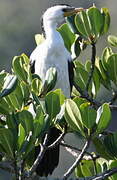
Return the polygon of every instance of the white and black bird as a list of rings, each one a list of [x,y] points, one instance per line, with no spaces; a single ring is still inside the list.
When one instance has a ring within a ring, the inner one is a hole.
[[[69,98],[70,96],[71,88],[73,80],[73,72],[72,65],[73,67],[71,55],[66,48],[64,44],[64,42],[59,32],[56,30],[59,24],[61,24],[65,19],[65,17],[70,16],[82,10],[82,8],[75,8],[68,5],[57,5],[47,9],[43,15],[43,28],[45,32],[45,40],[42,44],[38,45],[34,51],[32,53],[30,57],[31,61],[32,72],[38,74],[42,80],[44,80],[47,70],[51,67],[55,67],[57,71],[57,80],[56,84],[55,89],[61,89],[66,97]],[[42,176],[43,175],[47,175],[52,173],[54,169],[58,164],[59,158],[59,146],[45,153],[43,160],[42,158],[42,163],[40,163],[37,169],[38,174]],[[60,135],[60,131],[58,129],[52,128],[50,134],[50,140],[48,143],[50,144]]]

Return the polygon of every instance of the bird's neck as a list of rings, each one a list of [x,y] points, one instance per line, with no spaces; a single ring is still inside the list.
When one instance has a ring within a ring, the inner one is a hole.
[[[60,34],[56,29],[57,29],[57,23],[49,21],[45,23],[44,24],[44,28],[46,37],[46,41],[47,39],[50,43],[55,42],[53,43],[57,42],[61,43],[59,42],[63,43],[63,40]]]

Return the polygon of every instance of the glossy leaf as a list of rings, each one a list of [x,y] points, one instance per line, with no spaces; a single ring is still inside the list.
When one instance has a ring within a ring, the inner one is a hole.
[[[96,163],[95,165],[93,160],[82,160],[81,165],[81,169],[82,173],[85,177],[88,176],[94,176],[96,172],[95,171],[95,166],[96,164],[97,173],[101,173],[101,166],[96,160],[95,164]]]
[[[72,33],[69,28],[67,24],[66,23],[64,24],[58,28],[58,30],[60,33],[64,41],[65,46],[70,53],[71,51],[71,47],[75,39],[75,34]]]
[[[95,91],[94,93],[93,90],[92,88],[92,93],[94,96],[94,98],[97,94],[99,90],[100,86],[100,76],[98,68],[95,66],[94,69],[93,76],[93,80]],[[90,61],[86,61],[85,65],[85,69],[89,72],[91,71],[91,62]]]
[[[17,114],[17,115],[19,123],[21,123],[21,124],[23,127],[27,135],[28,133],[29,135],[29,132],[33,131],[33,119],[32,114],[28,111],[24,110],[20,112]]]
[[[105,87],[110,90],[111,89],[111,85],[109,77],[107,71],[106,72],[103,66],[102,61],[99,59],[97,60],[99,65],[97,66],[99,71],[100,77],[101,82],[104,86]]]
[[[71,16],[68,16],[66,19],[66,21],[72,33],[77,34],[78,33],[79,35],[79,33],[76,27],[75,22],[75,15]]]
[[[24,104],[26,104],[28,100],[30,95],[29,86],[25,83],[23,82],[24,81],[20,82],[21,89],[23,97]]]
[[[0,72],[0,83],[1,81],[0,86],[0,92],[3,88],[4,82],[6,78],[7,74],[4,70]]]
[[[10,129],[2,128],[0,128],[0,143],[5,151],[6,155],[11,158],[14,159],[14,138],[12,133]]]
[[[84,104],[80,105],[80,109],[82,117],[82,122],[85,127],[90,130],[90,134],[92,131],[93,126],[94,128],[97,112],[96,114],[96,110],[95,110],[89,106],[89,103],[82,103]]]
[[[81,12],[77,14],[75,18],[75,23],[78,30],[84,37],[87,37],[88,35],[86,29],[85,24],[83,20],[82,12]]]
[[[104,23],[104,18],[100,11],[100,10],[93,6],[94,7],[92,7],[87,10],[87,14],[91,25],[91,28],[96,38],[97,36],[97,39],[100,35],[102,31]]]
[[[105,147],[104,143],[103,142],[100,138],[95,137],[94,139],[93,137],[93,143],[96,149],[96,152],[102,157],[108,160],[112,159],[112,157],[108,152]]]
[[[82,121],[82,119],[80,111],[78,107],[74,101],[70,99],[67,99],[65,103],[65,118],[68,124],[70,125],[71,129],[75,130],[76,131],[80,131],[80,133],[84,135]]]
[[[42,131],[44,124],[44,119],[45,119],[43,111],[41,106],[38,106],[36,110],[36,116],[34,120],[34,131],[33,135],[36,137],[38,137],[39,136],[41,131]]]
[[[35,93],[38,97],[39,96],[41,92],[42,84],[41,80],[37,78],[36,78],[32,80],[32,89]]]
[[[17,77],[12,75],[8,75],[5,80],[3,88],[1,93],[0,94],[0,98],[1,98],[8,95],[15,90],[16,87],[18,82],[17,79]]]
[[[107,65],[108,62],[108,59],[113,53],[112,49],[110,47],[106,47],[103,51],[101,58],[102,64],[105,70],[107,70],[108,63]]]
[[[106,148],[106,149],[108,152],[113,158],[113,159],[117,160],[117,132],[116,132],[112,134],[110,134],[104,138],[104,144]]]
[[[46,112],[48,114],[49,114],[51,120],[56,117],[57,113],[58,114],[60,110],[60,104],[61,106],[60,101],[60,96],[55,92],[57,91],[53,91],[53,92],[48,93],[45,98]]]
[[[103,28],[101,34],[107,33],[110,25],[110,16],[109,12],[107,8],[101,8],[101,14],[103,15],[104,21]]]
[[[109,168],[111,169],[112,168],[116,168],[117,166],[117,160],[113,160],[109,161]],[[117,178],[117,173],[116,173],[111,176],[111,180],[116,180]]]
[[[103,132],[108,126],[110,122],[111,118],[111,112],[109,106],[110,105],[106,103],[104,104],[100,107],[98,108],[97,113],[96,121],[97,127],[96,131],[99,133]]]
[[[107,64],[108,62],[107,70],[109,78],[117,85],[117,54],[111,54],[113,55],[109,56],[108,60]]]
[[[11,113],[11,109],[9,105],[5,99],[3,98],[1,99],[0,100],[0,114],[5,114],[5,115],[9,114],[10,111]]]
[[[45,95],[46,93],[52,90],[55,86],[57,78],[57,72],[55,68],[52,67],[47,70],[45,79],[42,86],[41,92],[41,96]]]
[[[18,150],[20,150],[20,148],[21,148],[23,143],[24,143],[26,135],[24,127],[20,124],[19,123],[18,130],[18,143],[17,141],[18,145]]]
[[[85,69],[80,67],[80,65],[78,68],[78,65],[75,69],[74,77],[74,81],[79,85],[82,90],[85,90],[88,78],[88,73]],[[90,84],[90,88],[91,90],[91,86]]]
[[[30,70],[29,60],[27,56],[23,54],[24,55],[14,57],[12,64],[13,68],[14,71],[18,78],[23,81],[27,83],[31,83],[31,78],[32,78]]]
[[[117,47],[117,36],[111,35],[108,36],[108,41],[112,46]]]

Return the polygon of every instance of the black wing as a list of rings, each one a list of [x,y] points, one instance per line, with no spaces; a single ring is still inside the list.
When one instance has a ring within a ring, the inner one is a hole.
[[[73,83],[74,77],[74,66],[75,68],[73,61],[68,61],[68,68],[69,76],[70,88],[70,92],[72,92]]]
[[[32,75],[33,74],[35,73],[35,60],[32,61],[31,59],[30,63],[30,67]]]
[[[52,173],[57,166],[58,166],[59,160],[59,153],[60,145],[58,144],[57,146],[51,149],[48,149],[45,153],[41,161],[37,167],[36,169],[36,173],[40,176],[48,176],[49,174],[53,174]],[[48,139],[47,146],[48,146],[54,142],[60,135],[61,131],[58,129],[54,127],[52,127],[52,129],[51,127],[48,135]],[[37,146],[35,149],[35,159],[36,159],[40,151],[40,146]]]

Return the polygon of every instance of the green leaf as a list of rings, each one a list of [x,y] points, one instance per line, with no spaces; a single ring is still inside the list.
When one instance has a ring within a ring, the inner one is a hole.
[[[57,113],[58,114],[60,110],[60,104],[61,106],[60,101],[60,96],[55,92],[57,91],[52,91],[54,92],[50,92],[46,95],[45,100],[46,109],[46,113],[49,114],[51,120],[56,117]]]
[[[107,63],[108,63],[107,68],[108,75],[111,80],[117,85],[117,54],[111,54],[113,55],[109,56]]]
[[[117,160],[113,160],[109,161],[109,168],[111,169],[112,168],[116,168],[117,166]],[[117,173],[116,173],[111,176],[111,180],[116,180],[117,178]]]
[[[11,109],[9,105],[5,99],[3,98],[1,99],[0,100],[0,114],[5,114],[5,115],[9,114],[10,111],[11,113]]]
[[[43,35],[41,34],[36,34],[35,37],[35,41],[37,45],[38,45],[44,42],[45,39]]]
[[[79,33],[75,25],[75,15],[71,16],[68,16],[66,19],[66,21],[72,33],[76,34]]]
[[[15,90],[8,96],[7,101],[9,100],[11,102],[8,102],[12,104],[10,105],[14,107],[14,110],[21,110],[24,104],[24,99],[22,91],[20,84],[19,82]]]
[[[107,71],[106,72],[103,66],[102,61],[99,59],[97,60],[99,65],[97,66],[99,71],[98,71],[100,75],[100,78],[101,82],[104,86],[105,87],[110,90],[111,89],[111,85],[109,77]]]
[[[80,65],[78,68],[78,64],[76,68],[75,67],[74,77],[74,81],[79,85],[82,90],[85,90],[86,88],[86,86],[88,78],[88,73],[85,69],[80,67]],[[91,86],[90,84],[90,88],[91,90]]]
[[[98,108],[97,113],[96,121],[97,127],[96,132],[99,133],[103,132],[108,126],[110,122],[111,118],[111,112],[109,106],[109,104],[105,103],[103,105]]]
[[[17,133],[17,123],[18,125],[17,118],[16,119],[15,114],[8,114],[6,117],[6,123],[9,129],[15,130],[16,135]]]
[[[26,135],[24,127],[20,124],[19,123],[18,130],[18,143],[17,141],[18,147],[18,152],[20,150],[25,140]]]
[[[30,70],[29,60],[27,56],[23,54],[24,55],[14,57],[12,64],[13,68],[14,71],[18,78],[26,83],[31,83],[32,77]]]
[[[117,47],[117,36],[111,35],[108,36],[108,41],[112,46]]]
[[[79,108],[80,108],[80,107],[83,103],[87,103],[88,101],[84,98],[76,97],[73,99],[75,103],[76,103]]]
[[[45,79],[43,83],[41,91],[41,95],[45,95],[46,93],[50,91],[55,87],[57,78],[57,73],[56,68],[50,67],[52,68],[50,68],[47,70]]]
[[[58,28],[58,30],[60,33],[64,41],[65,46],[70,53],[71,51],[71,47],[75,39],[75,34],[72,33],[69,28],[67,24],[66,23],[64,24]]]
[[[3,88],[3,85],[6,78],[7,75],[8,77],[8,75],[4,70],[0,72],[0,83],[1,81],[0,86],[0,92]]]
[[[44,115],[43,111],[41,106],[39,105],[36,110],[36,116],[34,120],[34,131],[33,135],[36,137],[38,137],[40,134],[42,130],[43,132],[43,126],[45,126],[44,121],[45,118]]]
[[[104,24],[104,18],[100,11],[100,10],[93,6],[94,7],[89,8],[87,11],[87,15],[89,19],[91,27],[91,29],[97,39],[99,37],[102,31]]]
[[[29,98],[30,94],[29,90],[29,86],[25,83],[22,81],[21,83],[20,81],[21,91],[22,91],[24,104],[26,104]]]
[[[40,79],[36,78],[32,80],[32,89],[37,96],[39,96],[41,92],[42,86],[42,81]]]
[[[102,30],[101,34],[107,33],[110,25],[110,16],[109,12],[107,8],[101,8],[101,13],[104,19],[103,29]]]
[[[73,130],[78,131],[79,133],[79,130],[81,134],[84,135],[82,121],[82,119],[80,111],[78,107],[74,101],[70,99],[67,99],[65,103],[65,118],[67,122]]]
[[[106,63],[108,63],[108,59],[113,53],[112,49],[110,47],[106,47],[103,51],[101,58],[102,64],[105,70],[107,71],[108,64]]]
[[[93,75],[93,80],[95,91],[94,93],[93,90],[93,85],[92,88],[92,92],[94,96],[94,98],[97,94],[100,87],[100,74],[98,69],[95,65]],[[91,62],[90,61],[86,61],[85,66],[86,71],[89,72],[90,72],[91,68]]]
[[[108,160],[112,159],[112,157],[108,152],[105,147],[104,143],[103,142],[100,138],[95,137],[94,139],[93,137],[93,143],[96,149],[96,152],[102,157]]]
[[[16,87],[18,82],[17,79],[17,77],[12,75],[8,75],[5,80],[5,82],[1,93],[0,94],[0,98],[1,98],[8,95],[15,90]]]
[[[82,40],[78,37],[77,37],[74,42],[71,48],[73,58],[74,57],[78,57],[80,55],[81,49],[81,41],[79,40]]]
[[[21,124],[25,130],[26,134],[29,134],[29,132],[33,131],[33,117],[31,113],[28,111],[24,110],[22,111],[17,113],[17,115],[19,123],[21,123]]]
[[[80,107],[82,118],[82,122],[84,126],[90,130],[91,133],[92,131],[93,126],[94,128],[97,112],[96,114],[96,110],[95,110],[89,106],[89,103],[82,103],[84,104],[80,105]]]
[[[82,17],[82,12],[80,12],[76,15],[75,19],[75,23],[78,30],[83,36],[87,38],[88,35],[86,29],[84,22],[83,15]]]
[[[117,132],[115,132],[115,133],[107,135],[104,139],[104,144],[108,153],[109,153],[109,155],[113,157],[113,159],[117,160]]]
[[[10,129],[0,128],[0,143],[4,149],[6,154],[7,154],[7,156],[13,159],[14,159],[14,138],[11,130]]]
[[[82,174],[85,176],[83,177],[94,176],[95,174],[95,165],[93,160],[82,160],[81,165],[80,163]],[[101,167],[98,162],[94,162],[96,163],[96,168],[98,172],[96,173],[101,173]]]

